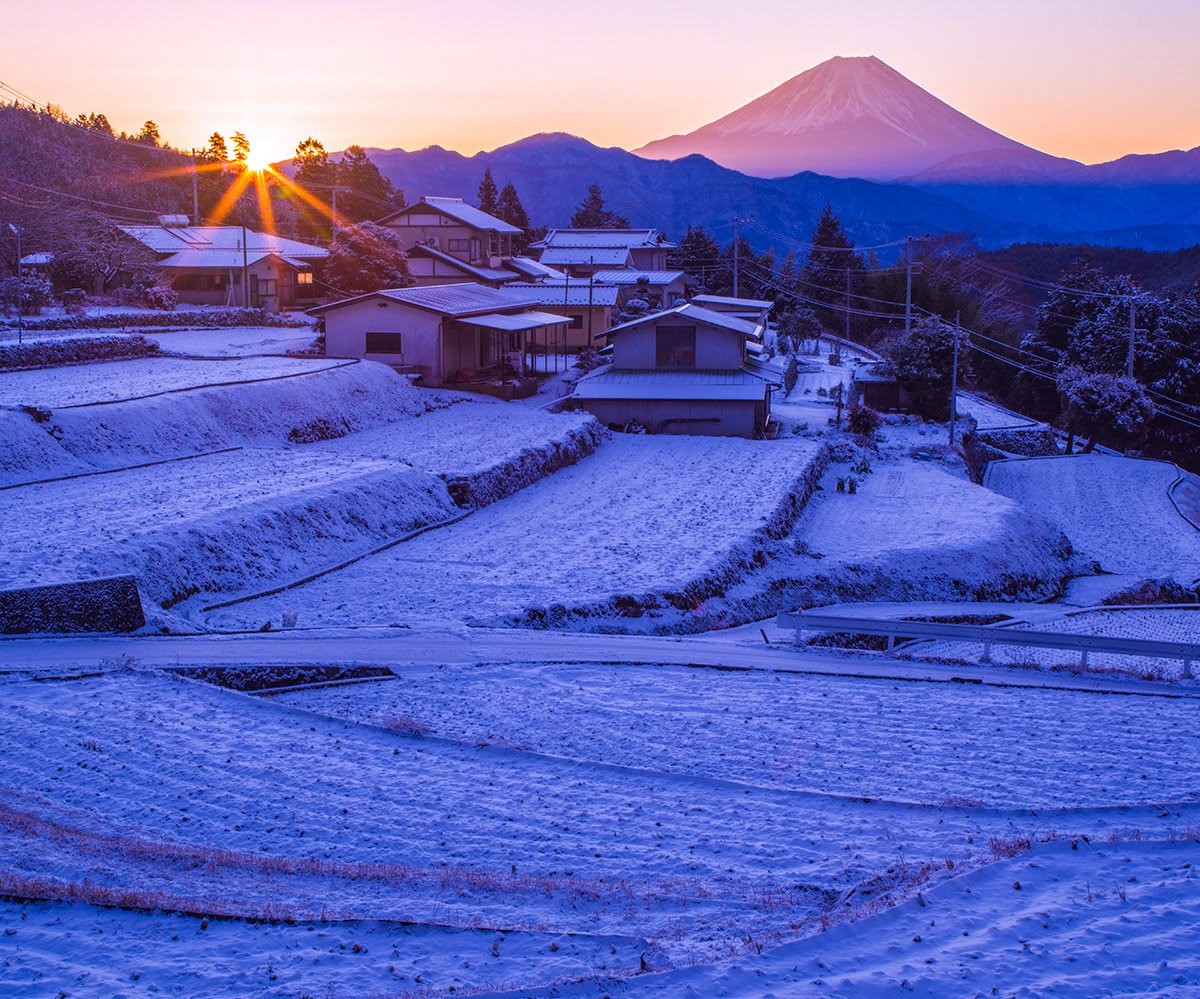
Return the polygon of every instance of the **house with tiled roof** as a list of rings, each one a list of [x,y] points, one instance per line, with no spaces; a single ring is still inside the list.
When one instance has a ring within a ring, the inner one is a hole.
[[[666,269],[667,253],[677,247],[656,229],[550,229],[543,239],[531,245],[531,249],[542,263],[569,271],[572,276],[586,276],[600,270],[631,269],[647,271],[661,271]]]
[[[313,265],[328,254],[324,248],[268,233],[262,233],[240,226],[191,225],[185,215],[162,215],[158,225],[119,226],[121,233],[138,243],[154,257],[162,282],[173,288],[183,303],[262,308],[272,311],[311,304],[319,297],[313,276]]]
[[[568,323],[565,334],[565,343],[569,350],[579,350],[595,345],[596,338],[610,329],[618,303],[619,287],[583,280],[548,280],[540,282],[518,282],[505,285],[506,289],[519,292],[529,297],[539,309],[564,316]]]
[[[354,296],[309,310],[324,320],[327,356],[355,357],[382,362],[419,378],[423,386],[450,386],[510,399],[533,394],[537,384],[532,376],[534,355],[563,351],[567,320],[561,315],[539,309],[533,295],[471,282],[390,289]]]
[[[761,325],[690,303],[637,318],[608,330],[606,337],[611,343],[612,362],[580,378],[571,397],[575,405],[587,410],[612,429],[642,428],[645,432],[752,437],[766,436],[770,422],[772,392],[782,387],[754,359],[764,330]]]

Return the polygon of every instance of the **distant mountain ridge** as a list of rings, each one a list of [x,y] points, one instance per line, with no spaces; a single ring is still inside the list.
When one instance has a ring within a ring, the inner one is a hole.
[[[602,148],[565,133],[544,133],[468,157],[436,146],[416,151],[371,149],[368,153],[384,175],[414,199],[424,194],[459,196],[473,202],[485,167],[490,167],[498,183],[513,182],[535,224],[565,226],[591,183],[600,183],[610,208],[644,226],[655,226],[678,238],[689,224],[706,226],[727,242],[732,217],[753,215],[762,226],[786,237],[774,243],[781,254],[793,243],[807,240],[825,202],[831,203],[859,245],[877,244],[921,233],[970,232],[988,249],[1020,242],[1069,242],[1172,250],[1200,243],[1200,184],[1186,180],[1192,154],[1157,172],[1172,179],[1140,185],[1116,168],[1101,182],[1066,182],[1049,167],[1020,181],[940,180],[934,175],[889,184],[808,173],[769,179],[744,175],[696,154],[676,160],[650,160],[618,148]],[[751,241],[765,249],[770,240],[748,231]]]

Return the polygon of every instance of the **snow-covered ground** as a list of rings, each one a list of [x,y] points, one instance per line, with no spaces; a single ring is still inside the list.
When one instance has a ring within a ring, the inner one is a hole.
[[[613,597],[628,598],[629,622],[641,617],[648,595],[665,604],[665,594],[683,594],[717,575],[736,576],[768,526],[788,521],[802,480],[819,455],[819,448],[807,442],[758,442],[724,438],[617,436],[590,458],[460,522],[293,591],[213,613],[204,621],[215,628],[256,628],[293,610],[305,625],[337,625],[518,620],[532,607],[545,623],[553,605],[603,625],[621,612],[608,604]]]
[[[981,431],[998,430],[1025,430],[1034,428],[1039,426],[1038,422],[974,395],[960,392],[957,397],[957,412],[960,417],[966,416],[976,420],[977,429]]]
[[[348,362],[330,358],[231,357],[217,361],[157,357],[11,372],[0,375],[0,404],[54,409],[117,401],[214,385],[266,380],[312,372],[344,365]]]
[[[1107,455],[1093,454],[993,462],[988,469],[984,484],[1045,516],[1063,529],[1075,547],[1087,557],[1097,560],[1104,571],[1148,577],[1173,577],[1186,584],[1200,578],[1200,531],[1180,515],[1167,493],[1179,477],[1179,470],[1171,463]]]
[[[219,357],[227,356],[274,355],[308,351],[316,335],[309,325],[294,328],[278,327],[236,327],[213,329],[172,330],[168,331],[146,330],[143,335],[149,340],[157,343],[163,353]]]
[[[221,954],[203,987],[216,996],[239,973],[252,994],[321,994],[350,980],[387,983],[392,992],[501,985],[518,995],[561,978],[664,970],[663,983],[709,974],[691,963],[741,959],[814,932],[858,903],[936,891],[954,872],[993,858],[992,844],[1047,834],[1182,836],[1200,819],[1192,703],[1166,698],[738,673],[662,666],[525,666],[400,670],[400,679],[263,699],[127,668],[55,684],[11,675],[0,687],[0,785],[10,789],[0,807],[0,888],[69,901],[0,909],[16,981],[34,995],[85,972],[94,990],[165,988],[193,962]],[[92,910],[83,904],[116,899],[153,908],[236,917],[225,921]],[[901,942],[885,927],[858,944],[882,963]],[[1000,916],[983,891],[984,912],[955,911],[966,929]],[[298,925],[262,929],[238,917],[290,915]],[[105,968],[94,967],[96,929],[113,932]],[[50,967],[38,959],[56,949],[73,957]],[[436,729],[416,737],[411,719]]]

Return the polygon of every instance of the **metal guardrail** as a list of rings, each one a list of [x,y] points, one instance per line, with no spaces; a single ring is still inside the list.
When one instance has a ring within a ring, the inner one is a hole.
[[[1192,678],[1192,663],[1200,660],[1200,643],[1149,640],[1018,629],[993,625],[950,624],[896,619],[866,618],[809,611],[776,615],[779,627],[796,629],[798,639],[800,630],[838,631],[887,637],[889,651],[898,637],[977,643],[984,645],[983,663],[990,661],[991,645],[999,644],[1060,649],[1080,652],[1080,664],[1086,668],[1088,653],[1099,652],[1153,658],[1178,659],[1183,662],[1184,678]]]

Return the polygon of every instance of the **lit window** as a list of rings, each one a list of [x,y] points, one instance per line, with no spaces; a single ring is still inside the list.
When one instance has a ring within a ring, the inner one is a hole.
[[[313,274],[310,272],[298,272],[296,276],[297,284],[300,285],[313,285]]]

